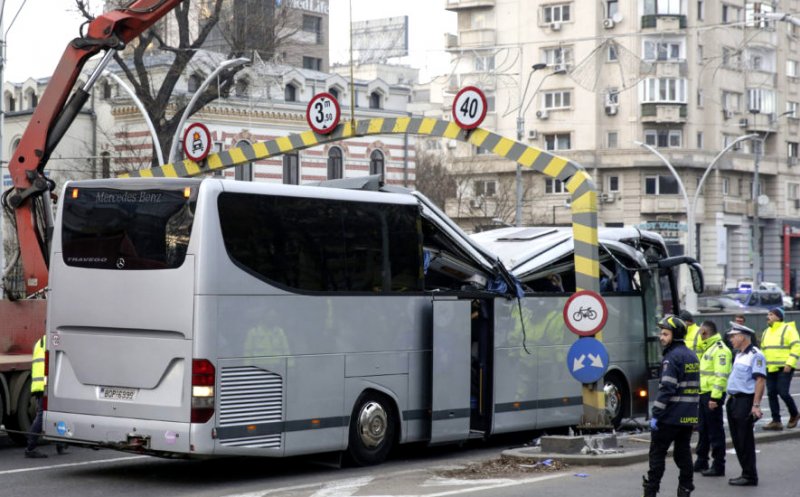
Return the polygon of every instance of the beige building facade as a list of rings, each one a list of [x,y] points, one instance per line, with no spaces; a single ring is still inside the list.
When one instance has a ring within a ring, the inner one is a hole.
[[[720,290],[754,276],[754,259],[761,255],[760,279],[775,282],[793,292],[799,289],[800,243],[793,235],[800,230],[800,57],[798,49],[800,30],[789,23],[763,20],[759,14],[777,12],[777,2],[678,0],[529,1],[525,0],[446,0],[445,7],[458,14],[458,33],[445,39],[456,68],[447,85],[451,99],[457,89],[474,84],[486,92],[489,112],[482,126],[581,163],[598,185],[600,226],[636,226],[662,233],[675,254],[685,253],[689,229],[696,231],[695,255],[704,266],[708,289]],[[515,165],[486,151],[458,144],[449,149],[459,185],[457,196],[447,202],[447,213],[470,229],[516,222]],[[523,170],[522,224],[569,224],[569,196],[562,182]],[[691,203],[701,179],[716,156],[730,145],[709,173],[697,197],[694,228],[687,226],[687,205],[678,182],[659,156],[637,142],[649,145],[674,166]],[[800,0],[779,2],[783,12],[800,12]],[[754,219],[759,219],[760,239],[754,237]],[[753,195],[757,162],[759,191]],[[753,140],[734,141],[747,134],[756,134]]]

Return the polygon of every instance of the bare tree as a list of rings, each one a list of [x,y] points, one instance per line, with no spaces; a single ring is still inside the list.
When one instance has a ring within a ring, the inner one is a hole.
[[[186,74],[192,60],[213,33],[220,33],[227,43],[229,58],[251,55],[253,39],[251,31],[235,24],[242,16],[231,17],[236,8],[230,7],[234,0],[193,0],[178,4],[167,17],[139,36],[125,52],[115,54],[115,60],[144,106],[152,122],[161,145],[163,154],[167,157],[172,144],[172,139],[189,100],[186,96],[180,97],[176,94],[176,89]],[[264,10],[255,20],[251,18],[248,26],[267,23],[261,38],[254,40],[265,45],[259,47],[259,54],[274,54],[279,44],[291,38],[298,28],[291,28],[297,17],[292,11],[291,5],[287,5]],[[189,113],[193,114],[220,96],[227,97],[234,85],[235,75],[243,66],[236,66],[224,70],[208,86]],[[164,73],[159,72],[158,77],[151,73],[145,58],[155,50],[172,54],[173,58]],[[78,9],[86,19],[92,19],[87,0],[75,0]],[[158,165],[154,153],[150,165]]]
[[[428,152],[417,152],[416,164],[416,188],[443,210],[444,209],[446,199],[455,196],[457,192],[457,185],[453,176],[449,173],[444,164],[442,153]]]

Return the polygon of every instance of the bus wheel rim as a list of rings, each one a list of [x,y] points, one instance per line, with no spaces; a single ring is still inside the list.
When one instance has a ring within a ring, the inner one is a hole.
[[[388,423],[387,414],[384,408],[377,402],[372,401],[367,403],[361,408],[358,419],[359,428],[358,432],[362,442],[367,448],[374,448],[380,445],[385,439]]]
[[[606,409],[612,419],[614,419],[619,413],[621,406],[621,395],[617,387],[612,383],[605,383],[604,389],[606,404]]]

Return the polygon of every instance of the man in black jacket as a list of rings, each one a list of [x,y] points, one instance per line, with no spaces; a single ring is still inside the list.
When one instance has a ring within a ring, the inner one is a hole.
[[[687,330],[685,323],[676,316],[667,315],[659,323],[661,344],[664,349],[658,393],[654,403],[650,422],[651,430],[651,438],[648,475],[643,478],[644,497],[656,497],[665,468],[665,459],[670,445],[674,443],[674,459],[679,469],[678,497],[689,497],[694,488],[693,481],[693,466],[690,442],[694,425],[698,424],[699,380],[699,361],[695,353],[687,347],[684,341]]]

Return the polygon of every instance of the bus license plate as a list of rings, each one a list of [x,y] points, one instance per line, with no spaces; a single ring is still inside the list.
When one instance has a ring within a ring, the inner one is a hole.
[[[134,400],[139,389],[119,387],[100,387],[99,393],[100,399],[119,400]]]

